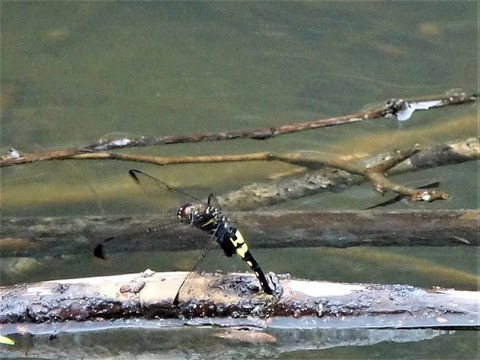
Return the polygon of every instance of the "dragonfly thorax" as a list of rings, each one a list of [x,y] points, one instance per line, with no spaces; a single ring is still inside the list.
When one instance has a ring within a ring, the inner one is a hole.
[[[177,217],[182,223],[189,224],[194,227],[210,234],[222,248],[226,256],[231,256],[236,253],[254,272],[261,285],[262,290],[268,294],[280,294],[281,286],[277,291],[277,286],[269,274],[268,279],[261,269],[258,263],[250,252],[248,246],[240,232],[234,227],[229,225],[229,219],[221,213],[221,209],[213,194],[209,195],[207,201],[203,202],[181,190],[171,187],[165,182],[139,170],[132,169],[128,172],[135,182],[141,184],[140,179],[148,181],[159,187],[181,195],[186,196],[194,200],[198,200],[198,204],[185,203],[177,209]],[[103,251],[103,243],[94,248],[94,255],[98,257],[104,258]],[[185,279],[180,286],[173,303],[177,305],[179,301],[179,295]],[[115,238],[108,238],[104,242],[110,241]]]
[[[195,205],[187,203],[178,208],[177,215],[181,222],[191,224],[195,227],[213,233],[219,225],[227,222],[228,218],[220,212],[218,208],[208,205]]]

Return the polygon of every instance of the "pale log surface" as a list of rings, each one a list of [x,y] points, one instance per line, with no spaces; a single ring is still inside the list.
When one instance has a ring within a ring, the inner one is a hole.
[[[170,326],[215,324],[225,326],[293,327],[298,328],[439,328],[443,329],[478,328],[480,324],[479,316],[480,292],[457,291],[436,288],[428,290],[402,285],[346,284],[297,280],[279,277],[284,292],[278,299],[250,290],[257,280],[251,274],[204,274],[195,278],[193,290],[182,294],[178,305],[173,305],[173,299],[187,272],[159,273],[147,272],[112,276],[50,281],[1,287],[0,328],[2,334],[17,332],[42,332],[42,326],[55,326],[58,332],[65,325],[71,330],[82,324],[92,322],[103,327],[115,326],[113,320],[138,319],[159,321],[157,326]]]

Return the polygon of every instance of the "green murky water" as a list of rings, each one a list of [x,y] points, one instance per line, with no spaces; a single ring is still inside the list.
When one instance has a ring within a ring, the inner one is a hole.
[[[111,3],[107,2],[1,2],[1,104],[0,153],[12,148],[28,153],[86,145],[105,137],[178,135],[269,127],[345,114],[394,98],[441,94],[458,87],[472,93],[478,90],[478,4],[471,2],[140,2]],[[55,161],[1,169],[1,202],[3,216],[62,216],[141,213],[139,193],[126,174],[133,165],[153,173],[173,185],[201,187],[206,193],[236,188],[289,169],[280,164],[224,164],[159,167],[116,161]],[[375,152],[418,143],[429,144],[476,136],[478,123],[475,105],[416,113],[412,119],[401,124],[393,120],[374,121],[293,134],[264,141],[242,140],[178,145],[128,150],[132,153],[168,156],[241,153],[263,151],[312,151],[325,154]],[[478,269],[478,252],[470,249],[415,249],[415,256],[431,263],[432,271],[417,272],[411,249],[385,249],[385,261],[377,261],[377,256],[314,253],[300,250],[255,251],[269,269],[302,277],[344,281],[406,283],[421,286],[455,286],[431,275],[438,266],[457,270],[474,277]],[[474,358],[478,352],[476,332],[453,333],[416,334],[404,341],[389,341],[374,333],[355,346],[355,334],[322,346],[270,351],[266,345],[253,355],[240,345],[221,347],[218,358],[283,355],[292,358]],[[392,208],[456,209],[478,207],[478,163],[471,162],[401,175],[399,181],[421,185],[438,179],[453,199],[431,204],[396,204]],[[283,204],[282,209],[358,210],[384,200],[366,184],[340,193],[312,197]],[[42,274],[50,278],[62,277],[94,275],[102,271],[89,260],[72,261],[67,259],[42,259]],[[70,336],[58,342],[41,339],[24,346],[45,355],[58,349],[72,349]],[[162,253],[146,257],[141,254],[137,257],[156,270],[173,269]],[[121,351],[148,356],[165,350],[146,340],[141,351],[132,346]],[[205,354],[204,339],[194,342],[199,346],[178,351],[178,358]],[[39,280],[34,263],[31,272],[18,269],[17,281]],[[194,334],[178,331],[169,348],[178,347]],[[123,258],[118,262],[132,271],[141,271],[135,256],[128,265]],[[88,337],[76,338],[80,347],[90,344]],[[113,344],[123,343],[125,335],[108,339]],[[164,336],[145,332],[144,339]],[[467,281],[460,288],[475,287]],[[219,348],[218,340],[212,340],[212,347]],[[164,259],[166,269],[158,268]],[[7,281],[15,281],[15,272]]]

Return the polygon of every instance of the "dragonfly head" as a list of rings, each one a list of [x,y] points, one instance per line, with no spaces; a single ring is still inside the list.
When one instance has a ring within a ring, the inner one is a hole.
[[[192,222],[194,211],[195,213],[195,208],[192,204],[188,203],[186,203],[178,208],[177,212],[177,216],[180,220],[180,221],[184,223],[188,223]]]

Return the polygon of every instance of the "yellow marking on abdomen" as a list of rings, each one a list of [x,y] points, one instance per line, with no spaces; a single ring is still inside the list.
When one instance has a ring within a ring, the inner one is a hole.
[[[237,230],[235,234],[236,239],[230,238],[236,249],[237,254],[243,259],[248,251],[248,245],[246,244],[244,239],[240,232]]]

